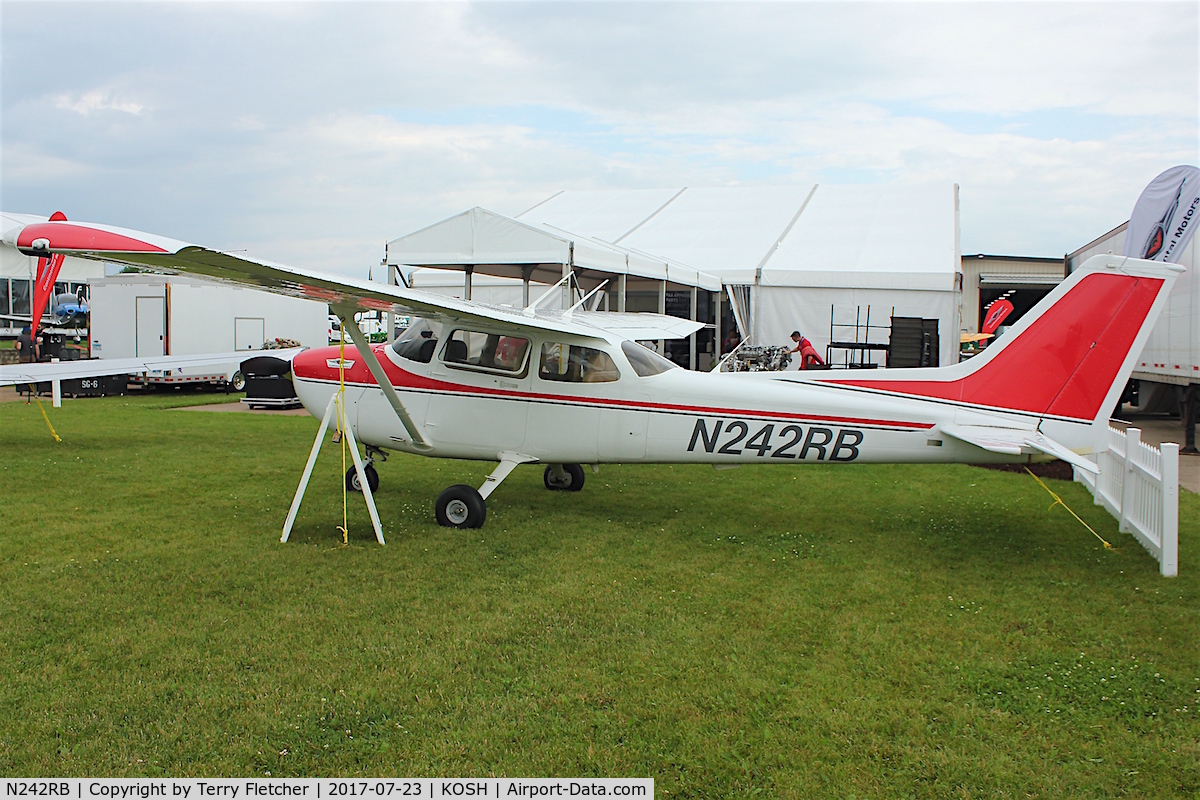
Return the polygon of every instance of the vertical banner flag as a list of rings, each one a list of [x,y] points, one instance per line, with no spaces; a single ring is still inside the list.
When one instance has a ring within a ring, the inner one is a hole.
[[[31,329],[31,337],[35,339],[42,315],[53,293],[54,285],[65,259],[62,254],[55,254],[48,258],[39,258],[37,276],[34,287]]]
[[[55,254],[48,258],[39,258],[37,273],[34,285],[31,328],[31,339],[35,341],[38,327],[48,302],[53,294],[53,288],[65,259],[62,254]],[[66,221],[66,216],[59,210],[48,219],[52,221]]]
[[[1135,205],[1127,228],[1124,255],[1143,259],[1177,263],[1200,221],[1200,168],[1182,165],[1168,169],[1155,178],[1145,189]]]

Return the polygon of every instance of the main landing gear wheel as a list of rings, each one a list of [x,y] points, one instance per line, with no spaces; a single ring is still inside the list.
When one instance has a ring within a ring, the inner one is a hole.
[[[376,493],[380,484],[380,479],[378,473],[369,462],[364,465],[364,473],[366,477],[369,489],[372,495]],[[351,467],[347,472],[345,478],[345,483],[348,490],[355,492],[361,492],[362,488],[355,468]]]
[[[435,511],[439,525],[456,528],[481,528],[486,518],[486,504],[479,492],[472,486],[461,484],[448,487],[437,499]]]
[[[585,479],[584,469],[579,464],[567,464],[561,465],[553,464],[546,467],[544,474],[544,483],[547,489],[566,491],[580,491],[583,487]]]

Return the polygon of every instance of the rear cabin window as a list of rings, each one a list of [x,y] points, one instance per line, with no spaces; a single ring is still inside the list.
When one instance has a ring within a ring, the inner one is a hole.
[[[542,344],[538,375],[544,380],[553,381],[586,383],[597,382],[609,382],[619,380],[620,374],[615,363],[607,353],[597,349],[562,343],[549,343]]]
[[[459,329],[454,331],[448,339],[442,352],[442,361],[451,367],[520,376],[526,372],[530,342],[523,338]]]

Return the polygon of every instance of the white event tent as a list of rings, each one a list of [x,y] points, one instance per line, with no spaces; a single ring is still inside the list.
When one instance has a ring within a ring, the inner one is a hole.
[[[607,287],[620,292],[619,285],[632,282],[651,283],[657,287],[663,283],[718,292],[721,284],[718,279],[669,258],[638,251],[586,235],[570,232],[551,224],[531,224],[477,207],[388,243],[386,262],[393,267],[402,265],[462,269],[469,275],[478,272],[550,285],[573,273],[581,285],[589,289],[606,279],[618,285]]]
[[[669,258],[719,277],[728,289],[740,327],[758,343],[787,343],[790,332],[798,328],[821,348],[830,336],[831,309],[837,323],[852,322],[870,306],[872,324],[886,324],[891,315],[939,320],[940,364],[956,363],[960,325],[961,275],[957,185],[948,184],[884,184],[690,188],[667,190],[563,191],[517,216],[520,221],[575,231],[624,247]],[[887,341],[877,333],[872,341]]]
[[[388,243],[386,257],[389,273],[404,266],[463,270],[464,274],[462,297],[472,299],[475,273],[521,282],[521,306],[537,301],[545,285],[565,281],[561,294],[563,308],[588,298],[584,295],[598,289],[591,308],[666,312],[668,291],[690,290],[690,319],[697,319],[699,291],[721,292],[721,280],[678,262],[544,224],[533,225],[477,207]],[[651,306],[627,307],[629,295],[657,295]],[[689,364],[693,369],[699,364],[696,333],[689,336]],[[437,291],[439,282],[426,279],[420,284]],[[489,298],[498,297],[499,290],[493,284],[486,293]]]
[[[938,320],[941,364],[957,362],[961,288],[957,185],[939,184],[826,185],[693,188],[656,190],[562,191],[511,218],[478,207],[388,243],[387,264],[463,269],[464,295],[470,296],[472,274],[478,273],[524,280],[522,302],[529,302],[529,281],[551,284],[572,273],[585,291],[608,278],[612,310],[623,310],[625,293],[656,287],[662,311],[667,290],[719,291],[723,283],[741,331],[758,343],[787,343],[791,330],[801,329],[821,350],[831,337],[831,325],[863,319],[869,305],[872,324],[886,326],[891,315]],[[855,339],[853,328],[834,331],[834,339]],[[875,329],[870,341],[886,343],[888,334]]]

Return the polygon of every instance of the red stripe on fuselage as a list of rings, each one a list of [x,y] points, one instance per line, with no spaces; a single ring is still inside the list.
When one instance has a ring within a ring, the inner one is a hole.
[[[373,349],[392,385],[401,390],[477,395],[491,398],[582,405],[598,405],[637,410],[681,412],[713,416],[746,416],[785,420],[799,419],[849,425],[873,426],[894,429],[911,429],[926,430],[933,427],[932,423],[842,417],[775,411],[659,403],[613,398],[539,393],[481,387],[444,381],[410,372],[392,363],[384,351],[387,345],[375,345]],[[339,358],[340,348],[331,347],[304,351],[292,359],[293,375],[299,379],[335,383],[340,382],[339,369],[327,365]],[[373,386],[377,384],[357,350],[347,348],[344,359],[353,365],[344,372],[346,385]]]
[[[832,380],[826,382],[925,398],[933,398],[973,405],[1090,421],[1096,417],[1162,286],[1163,280],[1105,273],[1088,274],[1069,292],[975,372],[955,381],[870,379],[864,380]]]

